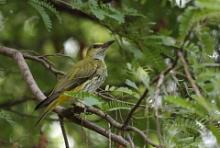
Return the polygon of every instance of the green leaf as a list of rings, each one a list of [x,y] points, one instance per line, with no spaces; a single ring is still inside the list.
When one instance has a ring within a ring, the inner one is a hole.
[[[51,31],[52,27],[52,22],[50,17],[46,10],[48,10],[54,14],[57,18],[59,21],[60,22],[61,22],[61,18],[58,12],[54,7],[53,5],[45,1],[37,0],[29,0],[28,4],[29,3],[34,9],[35,7],[36,12],[37,10],[40,15],[48,31]]]
[[[100,100],[95,97],[85,97],[82,102],[86,105],[88,106],[92,106],[97,105],[98,106],[102,104],[102,102],[100,102]]]
[[[82,3],[82,1],[79,1],[73,0],[71,4],[79,9],[87,11],[91,13],[96,16],[99,20],[109,19],[109,18],[114,20],[119,24],[120,24],[124,23],[125,19],[124,21],[125,14],[122,12],[116,9],[110,5],[102,4],[97,4],[99,3],[95,0],[90,0],[86,2]]]
[[[186,99],[180,98],[182,97],[174,96],[167,96],[166,95],[165,100],[168,102],[178,106],[184,108],[193,113],[197,113],[197,114],[202,116],[207,115],[207,113],[205,109],[198,104],[193,103],[193,102]]]
[[[42,19],[48,31],[51,31],[52,27],[52,22],[49,16],[45,10],[44,7],[43,7],[37,3],[34,3],[36,2],[32,0],[28,2],[30,3],[29,4],[34,8],[36,9],[34,10],[37,10],[41,16]]]
[[[196,95],[191,96],[202,106],[209,112],[212,110],[212,106],[205,98],[196,96]]]
[[[102,104],[102,99],[100,97],[90,93],[86,92],[78,92],[70,91],[66,91],[64,94],[64,95],[76,98],[82,100],[82,102],[89,106],[98,105]]]
[[[106,110],[110,112],[113,111],[122,110],[126,110],[130,111],[131,108],[129,107],[125,107],[121,106],[123,107],[115,107],[111,108],[108,110]]]
[[[116,88],[116,89],[112,91],[117,92],[121,92],[132,96],[136,98],[139,98],[139,94],[130,89],[126,87],[118,87],[120,88]]]
[[[145,71],[142,67],[138,67],[136,74],[136,77],[147,87],[149,87],[150,79],[149,74],[148,76],[148,72]]]
[[[103,109],[101,110],[112,112],[110,111],[125,110],[130,110],[130,106],[128,104],[121,102],[114,101],[110,101],[107,103],[103,103],[101,107]]]
[[[8,114],[10,113],[2,110],[0,110],[0,120],[4,120],[10,124],[8,125],[14,126],[16,124],[13,120],[10,114]]]
[[[163,45],[168,46],[175,46],[176,42],[177,41],[173,38],[168,36],[160,36],[162,40]]]
[[[105,19],[105,15],[104,12],[93,8],[92,10],[91,8],[91,11],[98,19],[103,20]]]
[[[175,46],[176,42],[177,41],[173,38],[169,36],[159,35],[152,35],[146,38],[149,40],[151,40],[155,42],[155,44],[163,45],[168,46]]]
[[[61,18],[58,11],[56,9],[51,3],[45,1],[37,0],[29,0],[32,1],[34,3],[39,5],[45,8],[54,14],[61,23]]]
[[[133,91],[130,89],[126,87],[120,87],[114,90],[115,91],[121,92],[131,95],[133,94]]]
[[[138,88],[136,84],[136,83],[128,79],[126,79],[125,83],[129,86],[137,90],[138,90]]]

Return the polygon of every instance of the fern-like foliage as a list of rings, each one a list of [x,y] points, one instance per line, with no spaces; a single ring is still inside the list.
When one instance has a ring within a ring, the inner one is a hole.
[[[198,0],[196,1],[195,2],[195,6],[191,6],[187,8],[183,14],[180,19],[180,25],[179,29],[180,33],[180,38],[182,39],[197,26],[200,25],[205,25],[214,23],[215,24],[219,23],[220,9],[220,4],[219,0],[212,0],[212,2],[211,3],[205,0]]]
[[[195,113],[202,116],[205,115],[207,115],[207,111],[200,105],[193,101],[187,100],[189,99],[185,99],[175,96],[166,96],[165,100],[170,103],[175,104],[173,105],[181,107],[185,109],[187,109],[185,110],[192,112],[190,113]]]
[[[72,97],[76,99],[79,99],[81,101],[86,105],[91,106],[96,105],[98,106],[102,104],[103,103],[101,98],[98,96],[94,94],[86,92],[82,92],[84,91],[80,92],[68,91],[64,93],[64,95]]]
[[[124,110],[128,110],[129,111],[131,107],[132,106],[128,103],[122,101],[118,101],[114,100],[115,101],[111,101],[103,104],[102,105],[101,109],[105,111],[112,112],[110,111]]]
[[[127,7],[126,11],[123,11],[116,9],[110,5],[106,4],[99,3],[98,1],[94,0],[85,1],[79,0],[72,0],[72,6],[76,8],[77,9],[83,10],[94,15],[99,19],[102,20],[106,19],[110,19],[114,20],[119,24],[121,24],[125,22],[125,16],[127,15],[138,16],[142,16],[136,11],[138,10],[132,9],[128,9]]]
[[[37,0],[29,0],[28,4],[29,3],[34,9],[35,7],[35,10],[37,10],[41,17],[43,21],[45,26],[46,26],[46,27],[49,32],[52,28],[52,21],[49,14],[48,14],[47,10],[49,11],[57,17],[60,22],[61,22],[61,19],[58,12],[54,7],[53,5],[45,1]]]
[[[10,112],[5,111],[1,110],[0,111],[0,120],[4,120],[8,123],[10,124],[8,125],[14,126],[16,124],[13,120],[11,116]]]
[[[194,119],[190,119],[182,117],[176,117],[178,118],[174,119],[167,120],[163,126],[164,134],[166,135],[164,138],[165,145],[170,148],[181,147],[192,148],[192,147],[196,148],[198,145],[202,143],[199,132],[201,128],[199,127],[201,126],[196,123],[198,122],[202,124],[203,122],[205,125],[206,121],[205,123],[206,120],[202,120],[198,119],[199,120]]]

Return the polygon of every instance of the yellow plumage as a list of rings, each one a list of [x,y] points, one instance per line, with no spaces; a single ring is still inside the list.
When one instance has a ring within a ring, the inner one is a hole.
[[[106,48],[114,42],[110,41],[103,44],[99,44],[99,45],[96,44],[92,46],[88,52],[87,56],[82,60],[75,64],[67,73],[63,78],[59,80],[57,84],[51,93],[46,99],[39,103],[36,107],[36,109],[43,107],[47,107],[46,108],[41,116],[37,122],[37,124],[43,119],[45,118],[48,113],[52,111],[55,107],[64,103],[73,98],[71,97],[63,95],[65,91],[73,91],[78,92],[82,91],[93,92],[102,84],[107,76],[107,69],[104,60]]]

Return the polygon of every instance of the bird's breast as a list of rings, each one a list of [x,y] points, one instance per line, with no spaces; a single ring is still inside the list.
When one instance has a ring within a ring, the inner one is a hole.
[[[106,67],[104,68],[105,67],[98,69],[95,75],[93,75],[95,76],[85,82],[83,85],[83,90],[89,92],[93,92],[101,86],[104,82],[107,76],[107,71]]]

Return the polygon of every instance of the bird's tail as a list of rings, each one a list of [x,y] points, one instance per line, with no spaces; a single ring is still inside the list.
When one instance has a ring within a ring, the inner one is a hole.
[[[58,99],[56,98],[60,95],[58,94],[54,94],[50,96],[49,96],[38,104],[37,105],[35,108],[35,110],[42,108],[47,106],[51,103],[56,99]]]
[[[54,100],[51,102],[50,103],[45,109],[43,113],[40,117],[35,124],[37,126],[40,122],[41,121],[46,117],[48,113],[52,111],[55,107],[59,105],[60,102],[59,99],[55,99],[57,100]]]

